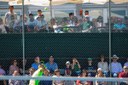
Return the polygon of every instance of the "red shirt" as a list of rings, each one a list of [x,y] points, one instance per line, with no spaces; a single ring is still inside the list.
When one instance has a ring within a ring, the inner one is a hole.
[[[128,77],[128,73],[124,72],[120,72],[122,73],[119,73],[119,78],[124,78]]]

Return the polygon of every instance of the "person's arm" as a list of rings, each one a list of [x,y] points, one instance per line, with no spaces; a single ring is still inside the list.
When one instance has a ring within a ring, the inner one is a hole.
[[[80,70],[81,67],[80,64],[77,59],[76,61]]]
[[[121,63],[119,63],[119,69],[121,73],[123,71]]]

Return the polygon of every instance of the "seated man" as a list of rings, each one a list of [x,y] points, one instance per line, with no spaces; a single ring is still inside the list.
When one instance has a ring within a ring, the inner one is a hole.
[[[52,75],[57,68],[58,70],[58,66],[57,63],[54,62],[54,57],[52,56],[49,57],[49,63],[48,61],[45,65],[46,67],[50,72]]]
[[[37,58],[36,56],[34,60],[35,62],[30,66],[33,66],[31,67],[35,69],[33,70],[37,70],[40,63],[40,57],[38,55]]]

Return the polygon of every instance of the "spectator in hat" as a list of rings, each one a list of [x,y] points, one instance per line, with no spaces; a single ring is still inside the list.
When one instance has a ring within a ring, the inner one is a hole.
[[[96,73],[96,68],[95,64],[93,64],[92,58],[88,58],[88,62],[85,69],[87,70],[88,74],[88,76],[94,77]]]
[[[71,72],[72,74],[71,69],[71,65],[69,61],[67,61],[66,64],[65,72],[65,76],[71,76]]]
[[[116,61],[120,58],[116,55],[113,55],[112,59],[112,63],[109,65],[109,69],[112,74],[112,76],[117,77],[120,72],[122,72],[122,66],[120,62],[118,62]]]
[[[17,19],[17,15],[14,11],[14,6],[9,6],[9,13],[8,11],[5,15],[5,25],[9,28],[9,32],[13,32],[13,28],[15,23]]]
[[[97,78],[100,77],[105,77],[101,68],[98,68],[97,71],[97,73],[95,77]],[[107,83],[103,81],[96,81],[96,84],[94,85],[106,85]]]
[[[38,55],[36,58],[35,56],[34,63],[30,66],[33,68],[35,69],[33,70],[37,70],[39,65],[40,65],[40,57]]]
[[[128,78],[128,66],[124,66],[123,68],[123,72],[119,73],[119,78]],[[128,81],[124,81],[119,84],[121,85],[128,85]]]
[[[31,13],[29,14],[28,27],[28,32],[34,32],[35,27],[37,24],[37,22],[34,18],[33,14]]]
[[[128,58],[125,60],[127,60],[124,65],[124,66],[128,66]]]
[[[105,59],[104,55],[100,55],[100,62],[98,62],[98,68],[101,68],[103,73],[106,74],[107,77],[108,71],[108,64],[105,60]]]
[[[54,58],[55,57],[51,56],[50,55],[49,60],[45,65],[46,67],[50,72],[52,75],[57,68],[58,70],[58,66],[56,62],[54,62]]]

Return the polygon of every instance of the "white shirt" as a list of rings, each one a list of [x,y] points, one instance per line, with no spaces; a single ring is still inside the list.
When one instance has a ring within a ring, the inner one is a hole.
[[[123,71],[121,63],[117,62],[112,62],[109,66],[109,71],[110,69],[110,65],[111,67],[111,72],[114,73],[118,73]]]
[[[98,64],[98,68],[101,68],[103,72],[108,72],[108,63],[106,62],[99,62]]]
[[[17,14],[15,13],[8,12],[5,14],[5,18],[6,24],[5,22],[6,26],[10,27],[14,27],[13,26],[17,19]]]

